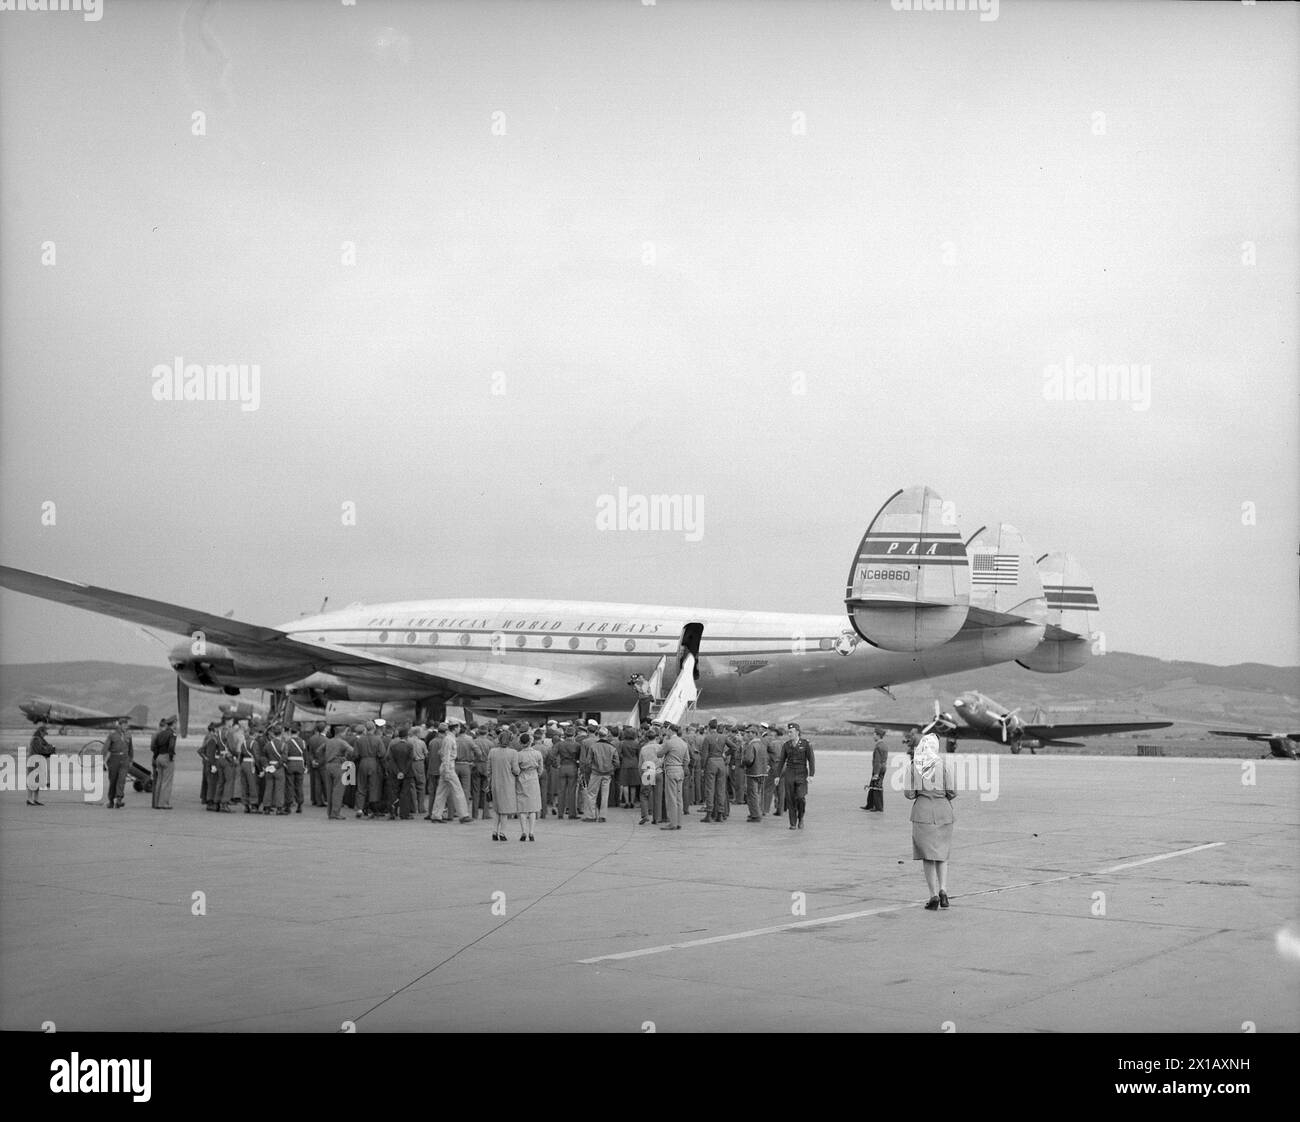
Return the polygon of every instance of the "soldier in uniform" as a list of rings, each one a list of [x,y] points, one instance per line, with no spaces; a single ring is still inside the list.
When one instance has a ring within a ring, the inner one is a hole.
[[[449,723],[440,747],[439,779],[437,792],[428,816],[429,820],[435,823],[444,822],[449,799],[452,805],[452,813],[463,823],[470,823],[468,805],[457,769],[459,746],[456,735],[461,723],[454,721]],[[469,742],[472,753],[472,738]]]
[[[720,730],[716,719],[711,719],[703,738],[701,754],[704,765],[705,786],[703,800],[706,810],[705,823],[720,823],[726,818],[727,782],[726,739]]]
[[[227,801],[241,800],[246,813],[250,813],[258,796],[258,789],[254,759],[249,747],[240,721],[235,718],[230,727],[227,737],[227,746],[234,763],[234,781]]]
[[[406,738],[412,749],[411,765],[415,812],[423,815],[426,807],[426,790],[428,747],[423,735],[423,727],[419,727],[411,729]]]
[[[116,721],[116,726],[108,735],[105,742],[104,757],[108,775],[108,809],[123,808],[125,785],[133,758],[133,742],[129,731],[127,717],[121,717]]]
[[[324,721],[318,721],[306,742],[308,767],[309,771],[311,805],[315,807],[327,805],[325,774],[323,768],[323,749],[326,739],[325,732],[326,726]]]
[[[306,772],[307,751],[305,743],[301,738],[299,725],[295,724],[284,734],[281,745],[285,759],[285,790],[284,807],[285,813],[289,813],[291,804],[296,806],[296,812],[301,813],[304,800],[304,779]]]
[[[321,748],[322,769],[325,778],[327,815],[330,820],[344,820],[342,811],[344,790],[345,764],[353,759],[354,750],[350,744],[337,734],[337,729],[333,729]]]
[[[357,766],[356,817],[370,817],[383,807],[383,777],[382,758],[384,754],[382,741],[372,723],[366,726],[358,725],[354,728]]]
[[[745,769],[747,787],[746,792],[746,800],[748,807],[747,822],[761,822],[763,817],[762,800],[768,768],[767,750],[757,727],[751,727],[743,751],[742,761]]]
[[[158,731],[153,736],[151,745],[153,780],[152,807],[156,809],[172,809],[171,800],[174,772],[175,750],[176,746],[175,717],[163,718]]]
[[[472,781],[475,766],[476,744],[474,734],[463,724],[457,724],[454,728],[456,740],[456,763],[455,770],[463,792],[467,808],[465,813],[470,816],[469,801],[473,788]]]
[[[261,775],[263,783],[262,810],[264,814],[284,815],[285,766],[286,760],[283,745],[283,731],[278,725],[274,725],[260,740],[260,751]]]
[[[872,759],[872,773],[868,791],[868,802],[864,809],[875,812],[883,812],[883,789],[885,773],[887,769],[888,755],[885,745],[886,730],[877,726],[874,730],[875,738]]]
[[[744,804],[746,800],[746,784],[745,771],[742,761],[743,749],[742,728],[735,724],[730,724],[727,729],[726,734],[728,769],[728,796],[727,816],[729,816],[730,806]]]
[[[784,783],[790,829],[802,829],[805,814],[808,780],[815,776],[815,761],[812,746],[801,734],[797,723],[791,722],[788,727],[790,737],[782,744],[781,755],[778,770],[778,780]]]
[[[781,756],[781,742],[775,730],[769,727],[763,738],[768,757],[768,774],[766,790],[767,800],[765,804],[765,813],[771,813],[778,816],[786,811],[784,787],[776,780]]]
[[[398,729],[397,736],[389,743],[386,763],[395,796],[389,812],[389,819],[399,818],[409,821],[414,803],[414,748],[408,737],[410,729],[404,724]]]
[[[559,799],[557,809],[558,818],[575,820],[578,818],[577,805],[578,768],[580,755],[580,749],[571,725],[565,723],[561,728],[562,735],[556,748],[557,771],[559,787]]]
[[[222,812],[230,812],[230,803],[237,797],[240,778],[240,764],[237,752],[237,736],[238,730],[235,724],[224,720],[218,731],[220,749],[218,755],[220,780],[217,801],[218,810]]]
[[[201,798],[205,805],[207,811],[217,811],[220,786],[219,754],[221,746],[217,733],[218,723],[214,721],[208,724],[206,734],[198,751],[202,771]]]

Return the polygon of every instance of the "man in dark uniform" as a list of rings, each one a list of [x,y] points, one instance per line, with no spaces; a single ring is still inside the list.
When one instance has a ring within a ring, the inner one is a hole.
[[[562,734],[556,749],[558,768],[559,798],[557,813],[560,818],[577,819],[577,794],[580,748],[572,726],[566,723],[562,728]]]
[[[757,727],[751,727],[747,733],[747,739],[743,749],[742,761],[746,776],[746,801],[748,805],[748,813],[747,822],[761,822],[763,817],[762,804],[763,791],[768,767],[768,758],[766,748]]]
[[[46,737],[47,725],[43,721],[36,726],[29,744],[27,764],[27,806],[44,806],[38,796],[42,786],[49,786],[49,767],[48,760],[55,750]]]
[[[200,796],[208,811],[216,811],[220,783],[219,771],[217,763],[220,744],[216,731],[219,723],[213,721],[208,724],[206,734],[198,751],[202,775]]]
[[[874,731],[875,739],[872,760],[872,773],[868,793],[868,803],[864,809],[877,812],[883,812],[883,787],[888,758],[885,742],[886,730],[877,726]]]
[[[383,778],[382,771],[383,743],[372,725],[368,727],[359,725],[353,730],[357,734],[355,742],[357,766],[356,817],[370,817],[383,807]]]
[[[263,813],[282,815],[286,813],[284,806],[285,772],[284,736],[282,728],[276,723],[262,739],[260,757],[263,786],[262,805]]]
[[[349,743],[336,734],[338,729],[333,729],[321,749],[322,767],[326,785],[326,805],[328,809],[328,818],[334,820],[343,820],[344,765],[353,758],[353,748]]]
[[[736,724],[729,724],[726,728],[726,735],[728,770],[728,797],[727,816],[729,816],[731,805],[743,805],[746,800],[746,785],[745,771],[742,761],[744,744],[743,735],[743,727]]]
[[[172,809],[171,800],[174,771],[175,750],[176,746],[175,717],[167,717],[161,722],[158,731],[154,734],[151,744],[153,782],[152,797],[152,809]]]
[[[231,752],[236,762],[239,794],[245,813],[252,813],[259,805],[260,795],[256,755],[241,727],[240,721],[236,719],[233,723],[230,739]],[[250,722],[250,736],[257,727],[255,723]]]
[[[453,729],[456,735],[457,751],[455,770],[468,804],[472,794],[472,778],[475,771],[476,739],[465,724],[457,724]],[[472,818],[473,809],[471,804],[469,811]]]
[[[727,804],[727,783],[726,738],[719,730],[717,719],[711,719],[701,745],[701,757],[704,765],[705,785],[703,801],[706,810],[705,823],[720,823],[725,819]]]
[[[240,781],[240,768],[236,735],[238,731],[234,723],[223,719],[218,734],[220,748],[218,753],[219,781],[217,797],[217,810],[223,812],[230,812],[230,803],[238,794],[238,785]]]
[[[764,784],[762,806],[764,815],[782,813],[783,809],[780,799],[780,787],[775,780],[780,758],[780,742],[775,732],[768,723],[763,723],[761,736],[768,763]]]
[[[782,745],[780,761],[778,767],[778,781],[784,783],[790,829],[803,829],[808,782],[815,774],[815,760],[811,744],[802,737],[797,723],[791,722],[788,727],[790,736]]]
[[[473,764],[469,794],[469,806],[471,817],[487,819],[488,815],[487,803],[490,790],[490,774],[487,756],[496,745],[489,726],[480,726],[473,740]]]
[[[310,782],[311,806],[327,806],[325,777],[323,767],[323,749],[326,739],[325,733],[326,725],[324,721],[317,721],[306,743]]]
[[[385,762],[395,796],[389,812],[389,819],[399,818],[409,821],[414,803],[414,749],[408,737],[410,731],[409,726],[403,725],[398,729],[397,736],[389,743],[387,757]]]
[[[307,751],[305,743],[301,737],[299,726],[295,723],[284,735],[281,744],[285,761],[285,787],[284,812],[289,814],[291,805],[296,805],[296,812],[301,814],[304,798],[304,779],[306,772]]]
[[[116,721],[116,726],[108,735],[105,742],[104,757],[108,775],[108,809],[123,808],[125,785],[133,758],[133,743],[128,727],[127,717],[121,717]]]

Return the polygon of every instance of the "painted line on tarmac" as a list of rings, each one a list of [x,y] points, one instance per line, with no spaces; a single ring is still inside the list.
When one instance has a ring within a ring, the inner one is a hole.
[[[587,965],[626,960],[679,950],[752,938],[787,931],[821,926],[922,907],[925,901],[904,903],[786,923],[716,936],[603,955],[579,960],[577,964]],[[1092,870],[991,888],[963,894],[952,899],[966,899],[1111,873],[1225,845],[1216,841],[1098,870]]]
[[[1099,871],[1094,875],[1107,874],[1130,868],[1148,864],[1187,854],[1210,849],[1225,845],[1225,842],[1214,842],[1196,846],[1114,866]]]

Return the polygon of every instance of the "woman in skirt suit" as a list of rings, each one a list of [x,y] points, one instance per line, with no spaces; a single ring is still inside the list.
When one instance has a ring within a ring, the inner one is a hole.
[[[940,753],[938,737],[927,728],[925,736],[912,729],[907,734],[907,741],[913,748],[913,759],[907,770],[903,795],[913,802],[911,816],[914,860],[922,860],[926,884],[932,896],[925,906],[929,910],[950,907],[947,892],[947,870],[954,817],[950,801],[956,797],[954,766],[950,757]]]
[[[541,811],[542,805],[540,786],[540,774],[545,762],[542,752],[532,746],[530,734],[525,733],[520,738],[517,753],[517,775],[515,783],[516,810],[519,816],[521,831],[520,841],[534,841],[533,830],[537,815]]]

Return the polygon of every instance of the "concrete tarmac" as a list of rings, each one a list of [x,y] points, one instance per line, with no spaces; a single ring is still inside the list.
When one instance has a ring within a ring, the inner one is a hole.
[[[965,791],[957,799],[948,911],[928,912],[920,862],[912,862],[907,801],[887,787],[883,816],[862,811],[870,762],[860,753],[820,753],[804,831],[789,831],[782,817],[747,825],[743,805],[722,825],[703,825],[697,812],[676,833],[638,825],[638,812],[612,808],[605,824],[540,821],[535,843],[490,840],[491,825],[327,819],[320,808],[287,817],[209,814],[198,801],[199,765],[187,747],[179,758],[173,811],[150,810],[149,795],[128,790],[125,811],[87,803],[76,793],[46,793],[43,807],[26,807],[22,790],[0,793],[0,1028],[37,1031],[47,1021],[60,1030],[359,1031],[954,1031],[1223,1032],[1300,1030],[1300,879],[1297,875],[1300,765],[1283,761],[1000,756],[996,799]]]

